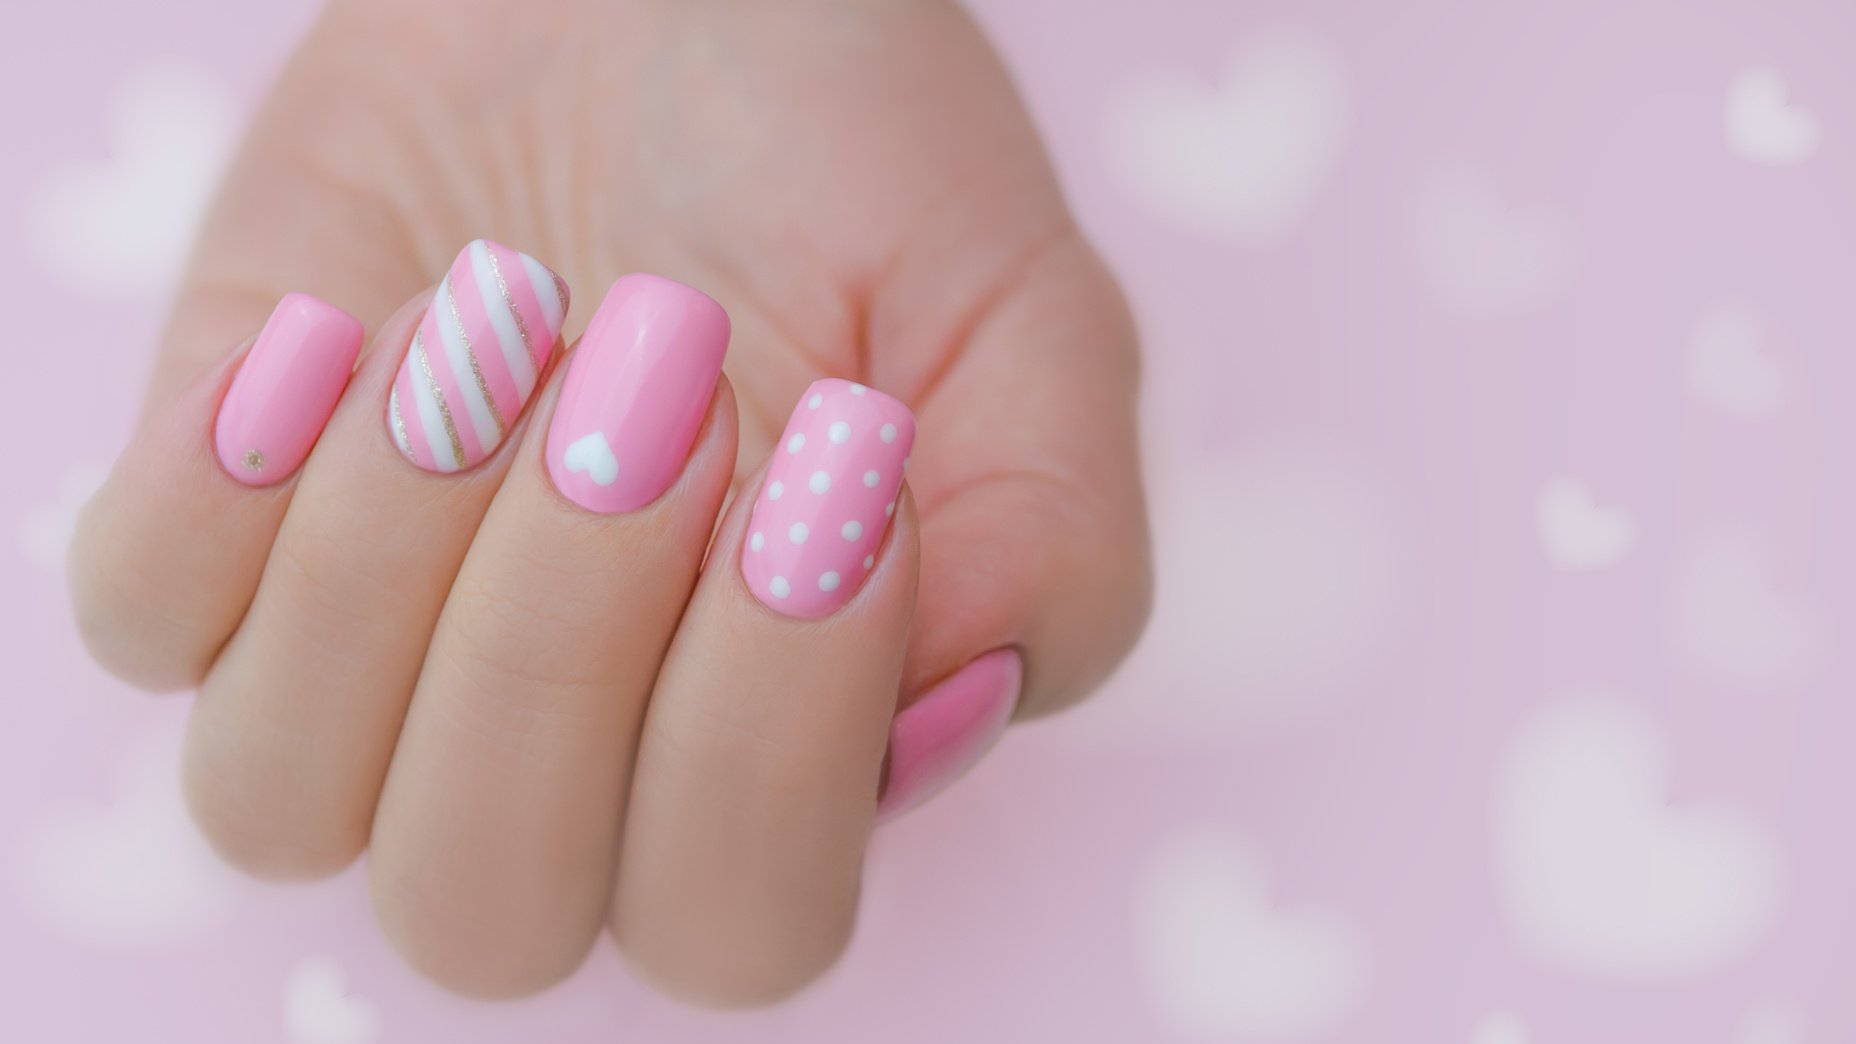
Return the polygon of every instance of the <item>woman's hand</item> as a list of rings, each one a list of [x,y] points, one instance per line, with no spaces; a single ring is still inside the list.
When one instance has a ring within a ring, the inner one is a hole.
[[[978,754],[998,721],[1047,713],[1086,695],[1127,651],[1146,617],[1150,579],[1135,437],[1136,348],[1118,289],[1076,229],[1003,69],[957,8],[928,0],[789,3],[354,0],[329,7],[264,105],[209,217],[177,301],[134,438],[81,523],[71,568],[82,628],[99,661],[148,689],[200,688],[186,754],[187,795],[204,830],[233,863],[267,877],[327,875],[369,848],[379,920],[410,961],[450,987],[487,996],[533,991],[568,974],[605,924],[643,974],[673,993],[712,1004],[766,1003],[828,968],[849,936],[872,815],[912,804]],[[260,454],[242,444],[281,422],[307,431]],[[361,328],[298,291],[357,315],[373,338],[343,385]],[[485,367],[471,357],[498,344],[529,349]]]

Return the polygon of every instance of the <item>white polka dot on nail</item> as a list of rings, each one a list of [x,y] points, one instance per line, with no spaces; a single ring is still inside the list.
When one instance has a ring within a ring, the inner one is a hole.
[[[783,482],[777,480],[772,482],[768,490],[769,499],[776,500],[780,499],[784,491],[784,487]]]
[[[752,552],[759,552],[763,549],[765,541],[764,536],[761,532],[754,532],[751,537],[749,546]]]
[[[845,522],[841,529],[842,538],[848,541],[856,541],[862,534],[862,526],[860,522],[855,520]]]
[[[868,488],[875,488],[880,481],[880,473],[876,470],[867,470],[863,477],[863,483]]]
[[[808,483],[810,491],[816,494],[825,494],[831,487],[831,476],[825,470],[818,470],[811,475]]]
[[[807,405],[809,410],[817,410],[822,404],[823,399],[821,394],[814,394],[809,399]]]
[[[859,383],[853,383],[849,389],[851,394],[860,396],[865,394],[867,390],[865,386]]]
[[[792,436],[786,444],[786,449],[789,454],[797,454],[802,450],[805,444],[805,437],[803,433],[799,433]]]
[[[863,567],[867,570],[871,569],[874,563],[874,555],[867,555],[863,562]]]
[[[844,421],[838,421],[831,424],[828,430],[828,439],[834,444],[842,444],[848,441],[851,435],[851,429],[848,423]]]
[[[788,535],[790,542],[796,545],[804,544],[809,536],[809,530],[806,524],[802,522],[796,522],[788,529]]]
[[[840,577],[838,573],[834,571],[828,571],[821,575],[818,582],[819,590],[828,592],[833,591],[840,585]]]
[[[779,576],[773,576],[769,583],[769,591],[777,598],[786,598],[790,593],[790,585],[786,578]]]
[[[880,428],[879,433],[881,440],[885,443],[893,443],[898,433],[896,426],[892,423],[885,423]]]

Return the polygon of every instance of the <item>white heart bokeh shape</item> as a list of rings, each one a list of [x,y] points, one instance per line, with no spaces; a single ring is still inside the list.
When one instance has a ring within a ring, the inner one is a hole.
[[[1621,508],[1600,505],[1589,487],[1578,479],[1563,477],[1548,482],[1538,494],[1536,502],[1536,529],[1547,557],[1556,567],[1570,571],[1591,571],[1615,564],[1628,554],[1636,541],[1636,524],[1630,514]]]
[[[1753,535],[1731,527],[1717,527],[1693,537],[1677,554],[1670,594],[1669,636],[1672,653],[1681,664],[1702,677],[1729,687],[1751,691],[1767,691],[1797,685],[1812,677],[1822,659],[1826,636],[1823,623],[1803,599],[1782,590],[1776,583],[1771,551]]]
[[[369,1044],[379,1037],[380,1019],[372,1006],[351,994],[347,988],[347,977],[336,962],[326,957],[309,957],[298,963],[287,979],[284,992],[284,1022],[289,1038],[296,1044]]]
[[[18,881],[25,906],[49,927],[67,937],[105,949],[137,949],[196,939],[222,923],[246,886],[213,852],[198,834],[185,809],[179,783],[180,725],[164,725],[130,746],[117,769],[112,799],[107,803],[71,802],[46,808],[21,832],[17,852]]]
[[[1417,268],[1441,304],[1456,312],[1473,315],[1509,313],[1539,307],[1558,296],[1569,279],[1575,259],[1574,239],[1562,221],[1541,212],[1519,210],[1508,205],[1486,175],[1467,166],[1435,170],[1418,188],[1412,215],[1412,239]]]
[[[26,511],[21,518],[18,536],[21,553],[31,563],[45,569],[61,569],[72,538],[81,508],[102,485],[108,469],[94,465],[79,465],[66,472],[61,478],[54,493],[50,498]]]
[[[119,83],[105,112],[106,158],[69,159],[48,169],[26,200],[24,219],[27,250],[50,275],[75,290],[113,298],[154,296],[173,284],[209,198],[234,144],[238,123],[236,104],[227,88],[196,66],[164,61],[135,69]]]
[[[1752,1006],[1737,1024],[1731,1044],[1806,1044],[1805,1020],[1803,1014],[1795,1004],[1782,998],[1769,998]]]
[[[1476,1023],[1470,1034],[1468,1044],[1530,1044],[1531,1034],[1525,1022],[1516,1013],[1506,1010],[1491,1011]]]
[[[1773,359],[1761,351],[1762,329],[1758,314],[1743,301],[1722,301],[1709,306],[1696,321],[1688,343],[1685,374],[1690,391],[1700,400],[1727,413],[1750,419],[1774,414],[1783,403],[1788,388],[1784,372]]]
[[[1781,859],[1768,833],[1743,812],[1714,804],[1671,805],[1667,793],[1671,763],[1662,731],[1646,710],[1619,697],[1575,692],[1538,709],[1519,725],[1497,784],[1493,808],[1495,851],[1504,909],[1519,946],[1536,960],[1560,970],[1610,981],[1651,982],[1693,978],[1716,971],[1743,953],[1770,926],[1781,892]]]
[[[1726,137],[1732,151],[1745,159],[1767,166],[1787,166],[1799,164],[1815,155],[1821,144],[1822,132],[1817,118],[1805,109],[1788,101],[1785,82],[1775,70],[1765,67],[1749,67],[1736,74],[1729,84],[1723,115]]]
[[[1135,949],[1150,997],[1167,1020],[1185,1032],[1219,1038],[1288,1038],[1313,1036],[1334,1027],[1353,1009],[1365,992],[1368,968],[1366,947],[1352,924],[1331,911],[1313,908],[1280,908],[1271,898],[1262,864],[1253,851],[1220,827],[1204,826],[1171,836],[1152,854],[1138,880],[1135,901]]]
[[[1201,81],[1180,70],[1154,70],[1125,82],[1107,107],[1104,132],[1108,160],[1143,210],[1181,230],[1239,244],[1262,244],[1287,234],[1310,204],[1339,158],[1348,116],[1349,97],[1341,62],[1323,38],[1303,28],[1280,27],[1257,32],[1234,48],[1215,82]]]

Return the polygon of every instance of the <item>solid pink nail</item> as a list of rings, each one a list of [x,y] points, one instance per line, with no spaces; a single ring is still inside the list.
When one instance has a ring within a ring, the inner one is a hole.
[[[627,512],[645,506],[663,494],[681,472],[708,409],[723,363],[730,334],[728,315],[716,301],[691,287],[653,275],[633,274],[615,281],[574,352],[549,432],[546,455],[549,472],[557,488],[576,504],[599,513]]]
[[[305,293],[286,294],[264,325],[231,383],[216,418],[214,436],[216,453],[225,471],[238,482],[259,488],[285,480],[301,466],[324,428],[351,375],[364,338],[363,324],[347,313]]]
[[[878,820],[891,818],[920,805],[966,773],[999,740],[1015,708],[1022,683],[1022,659],[1016,650],[1007,648],[982,655],[929,691],[899,714],[892,724],[887,778],[877,811]]]
[[[782,615],[818,619],[835,611],[853,596],[873,566],[895,509],[915,431],[914,415],[900,401],[856,383],[837,379],[816,381],[801,397],[775,450],[752,514],[742,557],[743,576],[758,599]]]

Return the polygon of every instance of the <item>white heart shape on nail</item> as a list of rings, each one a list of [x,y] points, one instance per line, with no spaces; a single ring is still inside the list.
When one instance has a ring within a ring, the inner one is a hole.
[[[595,431],[576,440],[568,446],[563,456],[563,462],[570,473],[585,473],[600,486],[609,486],[616,481],[618,473],[618,463],[603,432]]]

